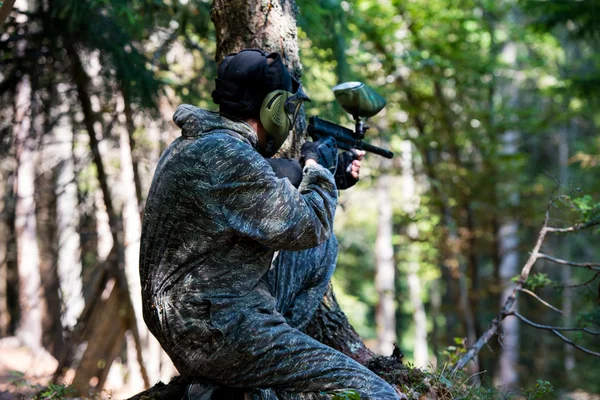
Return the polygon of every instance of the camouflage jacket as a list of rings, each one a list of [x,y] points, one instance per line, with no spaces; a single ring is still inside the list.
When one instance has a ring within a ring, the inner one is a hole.
[[[220,330],[225,331],[235,324],[235,310],[261,303],[262,299],[251,294],[270,266],[274,252],[280,250],[299,250],[314,247],[324,242],[331,235],[337,195],[333,178],[330,172],[320,166],[305,167],[299,189],[294,188],[287,179],[278,179],[267,161],[256,151],[257,135],[247,123],[189,105],[181,105],[176,112],[173,120],[182,130],[182,136],[175,140],[161,156],[152,182],[145,209],[141,239],[140,270],[145,318],[152,330],[153,309],[161,296],[192,296],[196,299],[207,299],[211,304],[211,319]]]

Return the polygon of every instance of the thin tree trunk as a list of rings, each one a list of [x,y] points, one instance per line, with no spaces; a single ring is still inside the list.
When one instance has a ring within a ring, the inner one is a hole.
[[[74,146],[74,136],[72,128],[65,117],[52,132],[57,140],[56,154],[59,159],[56,169],[56,184],[55,189],[57,202],[56,207],[56,222],[59,247],[58,248],[58,272],[64,308],[62,323],[66,329],[73,329],[84,307],[81,252],[80,247],[80,237],[77,230],[80,225],[80,219],[77,194],[77,186],[75,180],[75,170],[73,154]]]
[[[6,221],[6,214],[8,210],[7,204],[6,187],[7,183],[6,178],[7,177],[4,171],[4,165],[3,161],[0,165],[0,251],[0,337],[8,336],[10,319],[8,304],[8,294],[7,289],[8,267],[7,263],[8,255],[8,249],[9,233]]]
[[[390,196],[390,175],[384,174],[378,178],[377,185],[378,217],[378,225],[375,249],[376,260],[375,285],[378,295],[378,302],[375,315],[378,343],[378,353],[390,356],[393,351],[396,340],[395,295],[395,270],[394,253],[392,243],[392,208]]]
[[[112,278],[104,288],[102,295],[97,300],[97,306],[93,308],[85,326],[85,350],[79,364],[76,367],[72,382],[73,387],[80,393],[87,393],[90,386],[98,392],[102,389],[111,366],[123,346],[127,322],[125,318],[114,318],[128,305],[121,300],[120,289]]]
[[[421,280],[419,276],[420,244],[414,243],[419,237],[419,232],[417,224],[411,222],[406,228],[406,234],[411,239],[411,243],[407,246],[406,253],[406,261],[407,281],[410,301],[413,313],[414,334],[414,343],[413,358],[415,366],[420,368],[429,367],[429,356],[427,336],[427,321],[425,309],[422,298],[421,287]],[[410,215],[414,213],[418,207],[417,202],[418,196],[413,163],[413,152],[412,143],[407,140],[402,142],[401,147],[402,179],[400,187],[402,187],[402,202],[405,212]]]
[[[12,172],[8,172],[5,187],[5,195],[3,198],[4,208],[2,214],[2,224],[6,235],[1,238],[6,246],[5,256],[3,263],[5,267],[6,281],[6,296],[7,318],[6,335],[15,335],[17,324],[20,317],[20,310],[18,302],[19,296],[18,262],[16,236],[16,195],[15,191],[16,187],[16,168],[12,168]]]
[[[500,284],[503,289],[501,296],[501,306],[511,293],[511,280],[519,271],[519,259],[518,248],[519,244],[518,229],[518,220],[507,212],[507,217],[500,221],[498,236],[498,245],[500,253],[500,264],[499,268]],[[517,368],[519,359],[519,323],[517,318],[507,318],[502,323],[502,329],[503,333],[501,341],[502,346],[498,362],[498,369],[495,379],[496,384],[509,388],[518,388],[519,376]],[[512,129],[503,133],[500,138],[501,142],[501,153],[508,155],[515,155],[518,151],[519,132]],[[503,196],[508,196],[508,203],[513,206],[517,205],[519,201],[518,189],[515,182],[509,179],[499,188]],[[503,90],[509,105],[516,109],[518,102],[518,92],[517,82],[509,82]],[[515,44],[511,42],[504,47],[503,53],[506,59],[510,60],[516,69],[517,48]],[[518,304],[514,303],[513,310],[518,312]]]
[[[128,94],[124,91],[123,94],[124,108],[124,112],[126,120],[126,125],[128,137],[128,147],[130,151],[130,160],[132,172],[132,177],[135,189],[135,198],[137,199],[138,211],[141,216],[144,206],[144,201],[142,193],[142,187],[139,169],[139,158],[138,153],[139,151],[136,147],[135,133],[136,131],[131,104]],[[124,165],[123,168],[127,168]]]
[[[15,136],[18,141],[18,151],[16,223],[20,294],[19,299],[21,315],[17,331],[17,335],[21,341],[35,351],[42,350],[42,330],[41,287],[35,213],[34,186],[35,176],[35,159],[37,143],[31,135],[31,98],[32,94],[30,77],[25,75],[18,87],[16,96],[17,112],[15,120]]]
[[[46,170],[47,166],[40,163],[39,169],[46,172],[41,172],[36,180],[36,212],[37,232],[39,240],[41,286],[43,291],[42,312],[43,346],[57,359],[63,350],[64,344],[63,331],[61,321],[61,309],[60,288],[57,267],[57,256],[59,244],[57,240],[56,211],[56,199],[54,191],[54,179],[52,170]],[[45,144],[42,148],[41,155],[46,159],[48,148]]]
[[[568,167],[569,159],[569,126],[559,130],[559,146],[558,150],[559,156],[559,166],[560,170],[559,177],[562,186],[568,187],[569,183],[569,171]],[[572,290],[567,288],[562,293],[562,309],[564,317],[564,326],[573,326],[572,316],[573,308],[573,294]],[[565,342],[564,347],[565,354],[564,359],[564,367],[567,377],[573,374],[576,364],[575,360],[574,347]],[[570,254],[571,251],[569,241],[562,239],[559,247],[561,251],[562,258],[567,259],[571,259]],[[566,286],[571,285],[572,273],[572,268],[561,268],[562,280],[562,284]]]

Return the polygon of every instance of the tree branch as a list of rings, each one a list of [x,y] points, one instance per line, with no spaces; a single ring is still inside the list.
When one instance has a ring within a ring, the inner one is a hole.
[[[10,14],[16,0],[5,0],[0,8],[0,26],[3,24]]]
[[[545,229],[549,232],[563,233],[567,233],[574,232],[582,230],[598,225],[600,225],[600,218],[598,218],[590,221],[565,228],[560,228],[548,227]]]
[[[453,368],[453,373],[465,367],[479,352],[488,341],[496,334],[500,327],[502,321],[510,311],[516,300],[517,294],[523,287],[524,282],[526,281],[533,266],[538,258],[539,251],[546,235],[549,218],[549,211],[554,202],[551,202],[546,212],[546,215],[535,246],[522,270],[520,275],[511,294],[505,302],[499,314],[491,323],[489,328],[465,354],[458,361]]]
[[[517,312],[511,312],[506,315],[511,315],[516,317],[525,323],[538,329],[546,330],[550,331],[556,335],[562,340],[576,348],[588,354],[594,355],[600,357],[600,352],[595,352],[593,351],[578,345],[560,333],[559,331],[582,331],[595,336],[600,336],[600,332],[592,331],[586,328],[562,327],[558,327],[538,324],[531,321],[526,318]]]
[[[586,268],[595,271],[600,271],[600,263],[584,263],[574,262],[566,260],[553,257],[542,253],[538,253],[538,258],[544,259],[552,262],[558,264],[576,267]]]
[[[569,289],[586,286],[595,281],[598,276],[600,276],[600,271],[599,271],[589,280],[585,282],[578,284],[571,285],[567,285],[563,286],[564,288]]]
[[[522,288],[518,291],[528,294],[536,299],[544,305],[561,314],[563,314],[563,311],[553,306],[541,298],[533,292],[527,289]]]

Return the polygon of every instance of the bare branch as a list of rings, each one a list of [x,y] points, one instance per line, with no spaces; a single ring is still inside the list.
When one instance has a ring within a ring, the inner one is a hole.
[[[505,302],[499,314],[491,323],[488,329],[476,342],[458,361],[453,368],[453,373],[465,367],[479,352],[488,341],[496,334],[500,327],[502,321],[510,311],[516,300],[517,294],[523,287],[524,282],[526,281],[533,266],[538,258],[539,251],[546,235],[548,223],[550,217],[549,213],[552,206],[556,200],[553,200],[548,206],[543,224],[540,230],[536,244],[521,272],[519,279],[518,279],[512,292]]]
[[[553,306],[541,298],[533,292],[527,289],[522,288],[518,291],[528,294],[536,299],[544,305],[561,314],[563,314],[563,311]]]
[[[567,285],[563,286],[564,288],[569,289],[581,287],[586,286],[595,281],[598,276],[600,276],[600,272],[597,272],[591,279],[585,282],[578,284],[571,285]]]
[[[562,327],[547,325],[538,324],[528,319],[516,311],[513,311],[506,314],[508,316],[515,316],[524,322],[536,328],[545,330],[568,331],[581,331],[596,336],[600,336],[600,332],[590,330],[590,329],[586,328],[566,327]]]
[[[566,228],[561,228],[547,227],[546,230],[547,232],[564,233],[576,232],[582,230],[598,225],[600,225],[600,218],[586,222],[586,223],[577,224]]]
[[[3,2],[2,6],[0,6],[0,27],[8,17],[9,16],[12,9],[16,0],[8,0]]]
[[[556,327],[552,326],[542,325],[535,323],[529,320],[520,314],[516,312],[512,312],[506,315],[512,315],[518,318],[523,322],[527,324],[536,328],[550,331],[560,338],[560,339],[578,349],[579,350],[588,354],[600,357],[600,352],[596,352],[583,347],[576,344],[558,331],[584,331],[587,333],[594,335],[600,335],[600,332],[595,332],[585,328]]]
[[[600,263],[595,263],[583,262],[585,263],[574,262],[550,256],[539,252],[538,257],[539,258],[545,259],[554,263],[564,265],[576,267],[586,268],[595,271],[600,271]]]

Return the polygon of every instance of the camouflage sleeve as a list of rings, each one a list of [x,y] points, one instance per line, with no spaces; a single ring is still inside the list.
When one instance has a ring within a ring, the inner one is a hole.
[[[275,250],[299,250],[314,247],[326,241],[331,236],[334,215],[337,202],[337,194],[332,174],[321,166],[312,166],[304,168],[302,181],[299,189],[294,188],[288,179],[278,179],[267,161],[249,145],[225,134],[216,134],[214,139],[221,143],[213,144],[222,151],[212,153],[212,157],[208,157],[207,168],[210,172],[212,185],[211,196],[221,204],[225,221],[237,234],[257,241]]]

